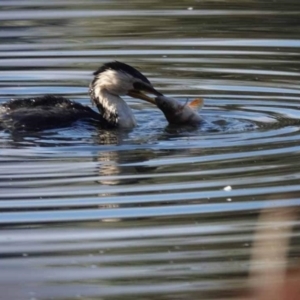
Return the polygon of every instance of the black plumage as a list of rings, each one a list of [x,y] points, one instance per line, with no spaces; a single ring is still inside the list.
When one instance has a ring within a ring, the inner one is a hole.
[[[123,72],[127,73],[136,78],[138,78],[143,81],[147,83],[147,84],[151,84],[149,80],[142,74],[137,70],[131,66],[121,62],[117,61],[112,61],[114,62],[109,62],[104,64],[99,68],[93,74],[95,77],[101,73],[106,71],[107,70],[123,71]]]
[[[32,98],[16,99],[11,100],[5,103],[0,106],[0,128],[13,129],[33,130],[68,126],[79,120],[101,124],[101,127],[110,127],[110,124],[98,113],[89,107],[65,98],[60,96],[46,95],[45,96]]]

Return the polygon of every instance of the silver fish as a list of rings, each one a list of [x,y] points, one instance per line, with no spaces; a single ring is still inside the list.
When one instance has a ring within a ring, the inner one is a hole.
[[[189,103],[182,104],[176,99],[168,97],[163,96],[159,96],[155,98],[157,107],[163,112],[167,120],[170,124],[183,125],[187,125],[196,126],[200,124],[202,120],[201,116],[198,114],[197,110],[203,106],[203,99],[198,98],[194,100]]]

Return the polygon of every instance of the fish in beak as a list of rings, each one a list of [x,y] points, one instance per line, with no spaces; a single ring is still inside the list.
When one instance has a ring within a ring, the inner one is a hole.
[[[144,82],[138,82],[134,83],[134,89],[131,90],[126,94],[134,98],[136,98],[144,100],[155,105],[157,105],[155,99],[150,97],[145,94],[146,93],[152,94],[156,96],[162,96],[162,94],[156,90],[153,86]]]
[[[162,95],[155,98],[156,104],[159,109],[163,112],[166,118],[170,124],[181,125],[186,125],[197,126],[201,123],[202,119],[200,115],[199,116],[198,111],[203,105],[203,99],[199,98],[194,100],[189,103],[181,104],[177,99],[166,97]]]

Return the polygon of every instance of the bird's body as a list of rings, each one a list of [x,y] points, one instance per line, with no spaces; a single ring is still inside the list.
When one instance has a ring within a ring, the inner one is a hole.
[[[90,93],[92,101],[98,108],[99,113],[88,107],[60,96],[47,95],[39,97],[22,99],[14,99],[0,105],[0,128],[14,130],[37,130],[60,127],[70,126],[75,122],[80,120],[94,122],[103,128],[133,128],[136,124],[134,116],[130,108],[120,96],[127,95],[147,101],[155,104],[155,100],[142,93],[142,91],[148,92],[157,95],[162,95],[155,90],[147,78],[131,66],[116,61],[104,64],[94,74],[94,78],[90,85]]]
[[[81,121],[94,122],[106,128],[111,126],[102,115],[98,113],[91,108],[63,97],[51,95],[44,95],[46,96],[22,99],[13,99],[5,103],[0,106],[0,128],[18,130],[39,130],[60,127],[70,126],[77,121]]]

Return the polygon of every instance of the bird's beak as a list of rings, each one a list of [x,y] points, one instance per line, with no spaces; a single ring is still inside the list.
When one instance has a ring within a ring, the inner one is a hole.
[[[141,99],[156,105],[156,103],[155,99],[152,98],[143,93],[144,92],[152,94],[156,96],[161,96],[162,94],[156,90],[155,89],[154,87],[149,84],[143,82],[139,82],[135,84],[134,85],[134,89],[130,90],[127,95],[132,96],[130,97]]]
[[[134,98],[136,98],[141,99],[156,105],[156,103],[154,99],[148,96],[142,92],[138,90],[130,90],[128,93],[128,95]]]

